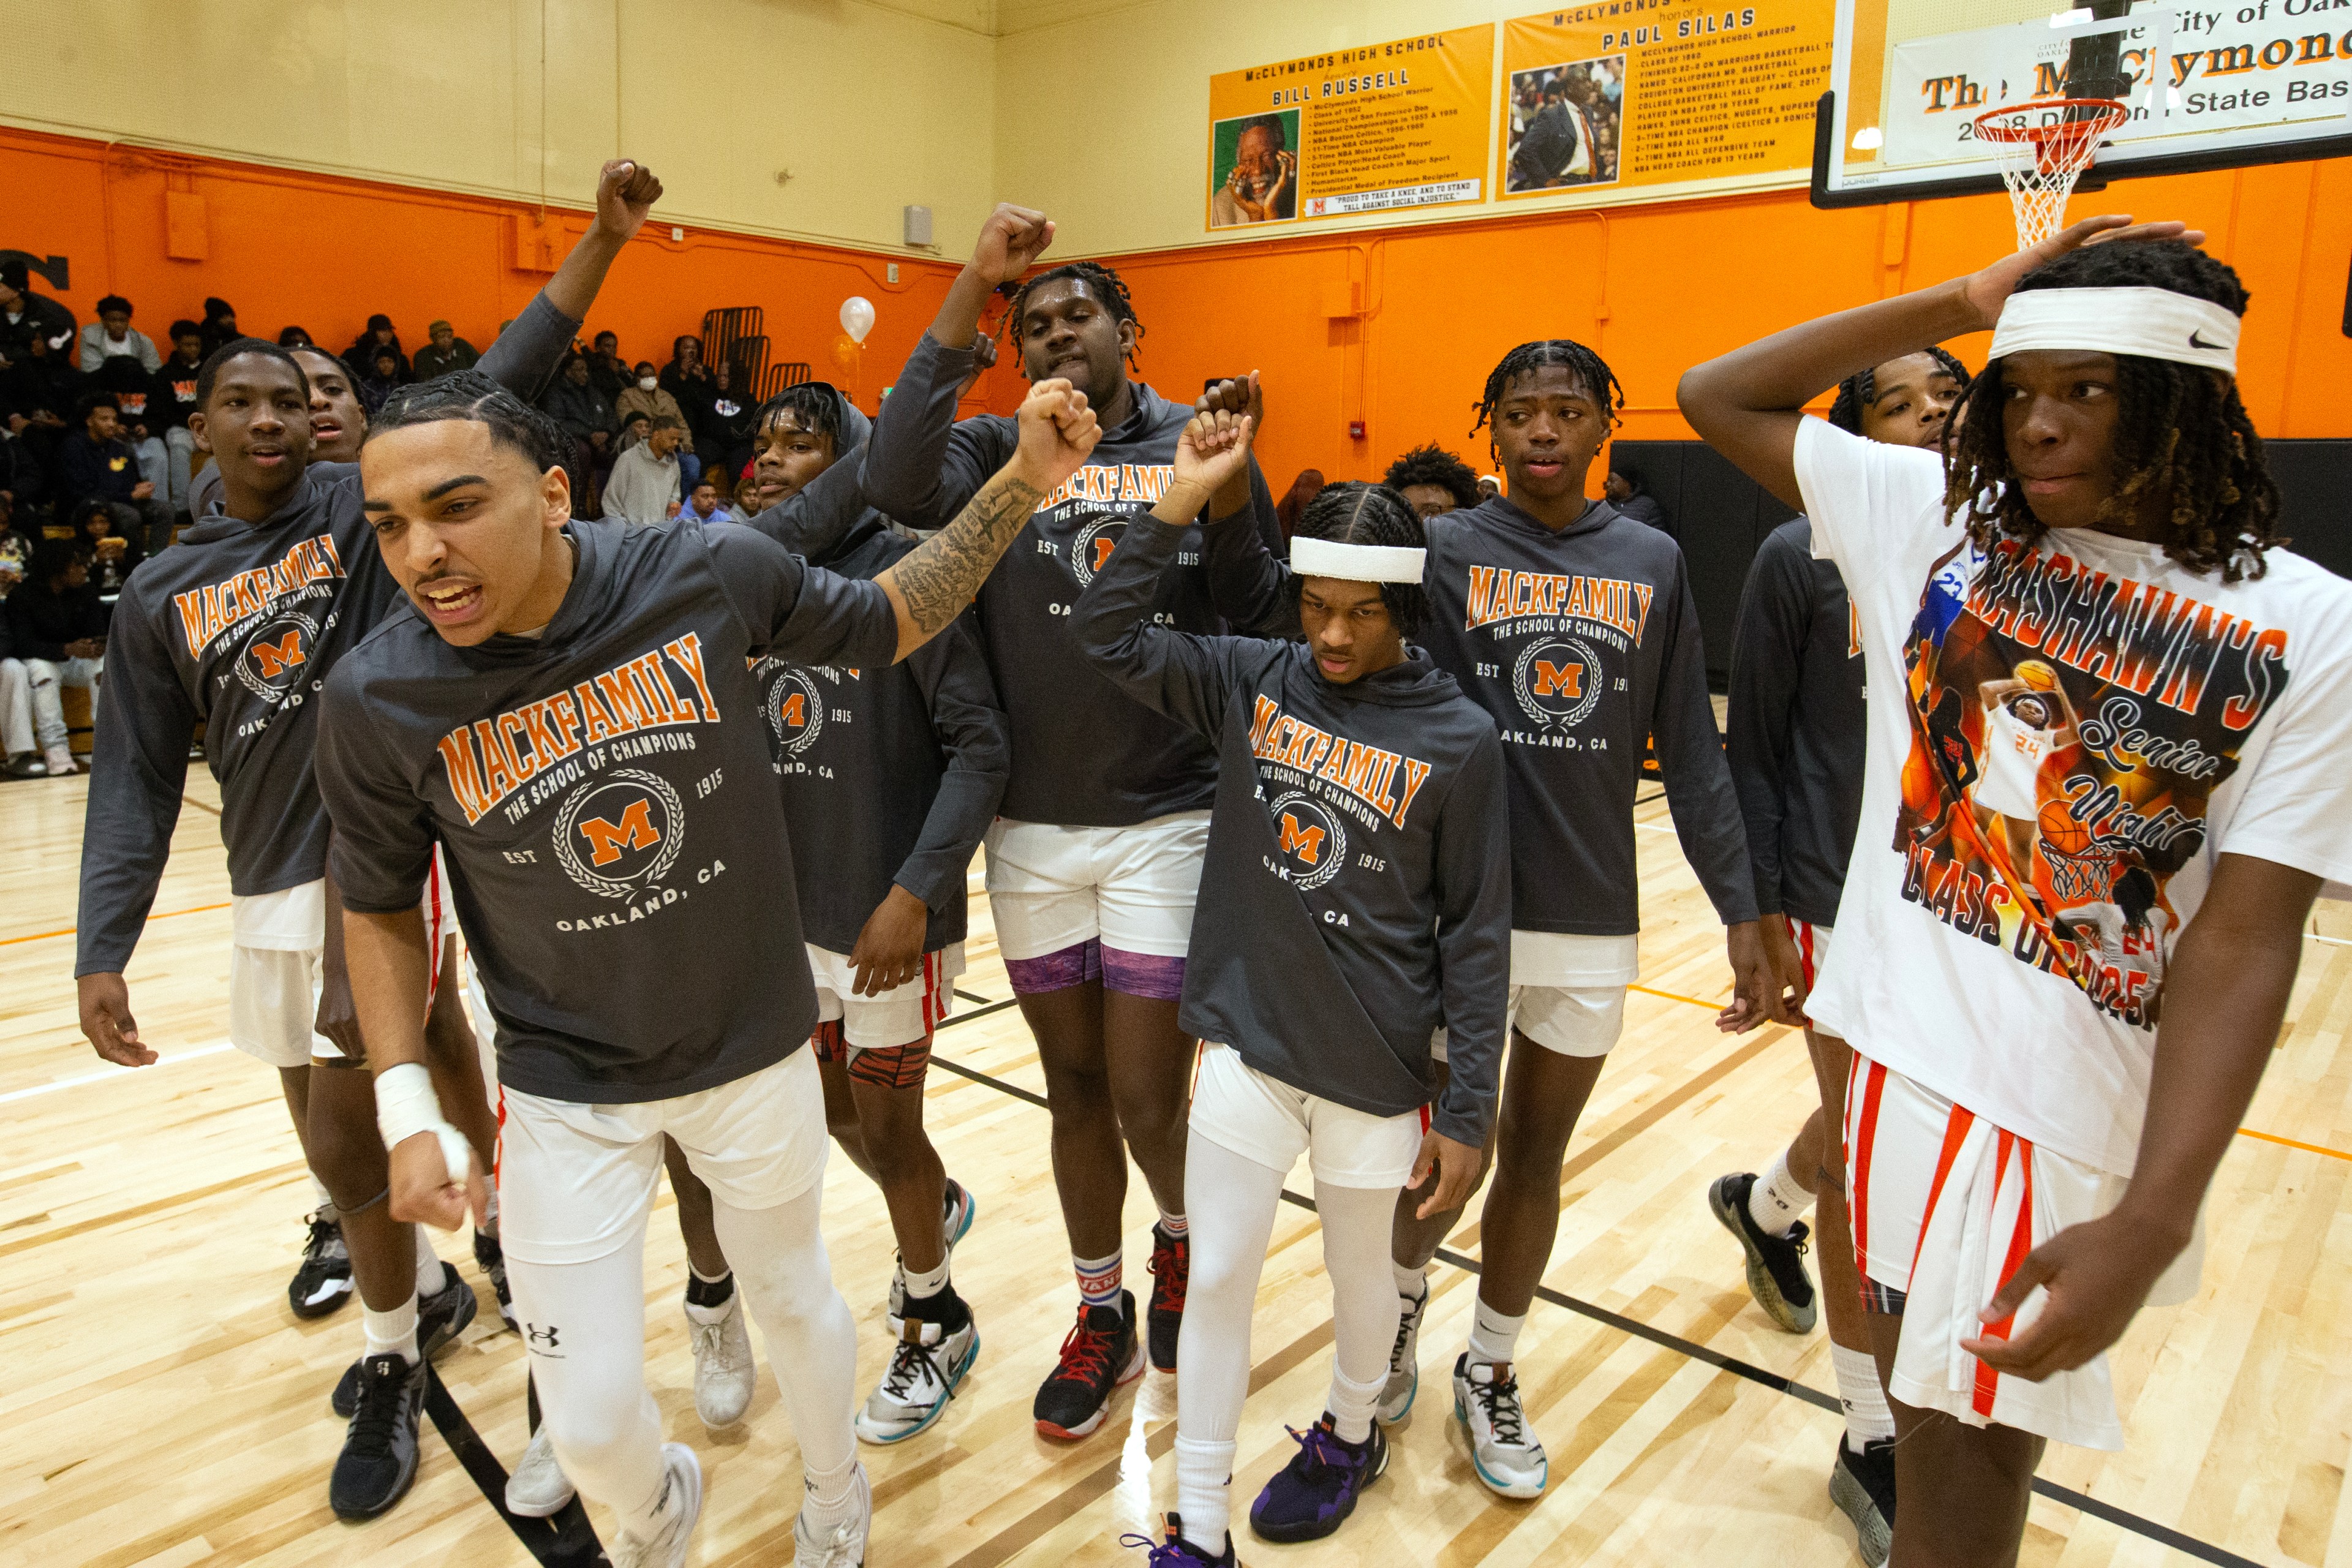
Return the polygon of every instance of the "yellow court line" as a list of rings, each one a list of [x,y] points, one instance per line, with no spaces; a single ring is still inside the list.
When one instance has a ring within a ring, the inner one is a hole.
[[[2242,1127],[2237,1130],[2240,1135],[2352,1163],[2352,1152],[2341,1151],[2267,1133]],[[1696,998],[1662,991],[1633,984],[1628,989],[1720,1012],[1720,1005]]]
[[[0,940],[0,946],[10,945],[76,934],[77,928],[66,928],[61,930]],[[228,901],[179,910],[152,913],[145,918],[152,921],[200,912],[205,912],[231,908]]]

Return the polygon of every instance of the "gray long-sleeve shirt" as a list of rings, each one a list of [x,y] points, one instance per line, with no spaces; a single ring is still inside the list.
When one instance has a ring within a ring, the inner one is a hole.
[[[1450,1076],[1432,1121],[1446,1137],[1478,1146],[1493,1114],[1507,998],[1512,879],[1503,761],[1492,723],[1453,679],[1414,649],[1404,663],[1340,686],[1326,680],[1301,643],[1189,634],[1154,624],[1154,590],[1188,531],[1136,518],[1079,600],[1076,630],[1086,655],[1134,700],[1184,724],[1216,747],[1220,768],[1180,1014],[1185,1031],[1232,1045],[1251,1067],[1300,1089],[1375,1115],[1400,1115],[1431,1101],[1430,1036],[1441,1021],[1448,1027]]]
[[[1743,594],[1735,637],[1727,729],[1727,754],[1742,811],[1759,909],[1826,926],[1834,922],[1861,810],[1866,737],[1865,670],[1858,623],[1836,564],[1811,557],[1811,521],[1801,516],[1778,527],[1759,548]]]

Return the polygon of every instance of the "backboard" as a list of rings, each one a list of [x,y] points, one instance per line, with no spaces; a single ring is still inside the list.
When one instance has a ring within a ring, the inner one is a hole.
[[[1975,139],[1975,116],[2013,105],[2020,123],[2057,113],[2043,106],[2059,98],[2119,98],[2131,116],[2105,141],[2077,188],[2095,191],[2115,178],[2352,154],[2352,0],[2094,0],[2077,9],[2049,0],[1838,0],[1831,87],[1818,107],[1811,201],[1824,208],[1925,199],[2002,189],[1997,151]]]

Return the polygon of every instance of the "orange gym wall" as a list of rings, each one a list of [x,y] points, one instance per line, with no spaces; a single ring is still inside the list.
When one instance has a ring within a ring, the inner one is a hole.
[[[444,317],[478,349],[540,289],[549,274],[517,269],[516,225],[535,226],[533,205],[0,128],[0,247],[70,258],[72,288],[59,292],[36,276],[36,291],[58,294],[87,324],[100,296],[120,292],[135,304],[134,324],[169,352],[164,334],[174,318],[200,319],[205,296],[227,299],[246,331],[271,338],[293,322],[338,353],[358,336],[370,312],[390,313],[411,352],[426,341],[425,324]],[[691,227],[676,241],[658,212],[613,268],[583,334],[614,329],[630,356],[666,363],[674,335],[698,331],[705,309],[762,306],[772,361],[804,360],[819,377],[854,387],[869,412],[929,321],[956,269],[926,257],[898,259],[901,282],[886,282],[886,256]],[[838,306],[852,293],[873,300],[878,320],[861,353],[838,365]],[[203,259],[174,259],[167,223],[167,192],[201,200],[201,231],[182,234],[176,249],[202,248]],[[585,212],[549,208],[557,258],[586,226]]]

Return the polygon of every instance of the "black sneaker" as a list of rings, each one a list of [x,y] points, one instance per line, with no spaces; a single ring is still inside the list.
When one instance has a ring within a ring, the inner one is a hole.
[[[1081,1305],[1076,1325],[1063,1342],[1055,1369],[1041,1386],[1032,1408],[1037,1430],[1047,1436],[1074,1440],[1089,1435],[1103,1424],[1114,1388],[1138,1378],[1145,1368],[1144,1352],[1136,1333],[1134,1300],[1130,1291],[1121,1290],[1118,1307]]]
[[[354,1288],[349,1254],[341,1228],[331,1209],[321,1209],[305,1217],[310,1229],[301,1261],[289,1287],[289,1306],[298,1319],[317,1319],[332,1313],[352,1299]]]
[[[330,1480],[330,1504],[338,1518],[354,1521],[374,1518],[397,1503],[413,1484],[418,1462],[418,1423],[425,1385],[426,1362],[411,1363],[395,1352],[363,1357],[358,1384],[357,1405]]]
[[[519,1322],[513,1307],[501,1246],[497,1236],[476,1231],[472,1238],[472,1249],[477,1263],[492,1285],[500,1317],[509,1331],[518,1330]]]
[[[1158,1542],[1140,1533],[1128,1532],[1119,1538],[1119,1545],[1130,1549],[1139,1547],[1148,1549],[1147,1568],[1240,1568],[1230,1531],[1226,1546],[1221,1554],[1211,1555],[1205,1549],[1182,1537],[1181,1516],[1171,1511],[1164,1516],[1164,1537]]]
[[[1717,1219],[1740,1242],[1747,1256],[1746,1279],[1752,1297],[1777,1326],[1790,1333],[1806,1333],[1815,1325],[1817,1315],[1814,1288],[1802,1262],[1810,1232],[1801,1221],[1782,1237],[1769,1236],[1753,1221],[1748,1199],[1758,1176],[1745,1172],[1718,1178],[1708,1189],[1708,1204]]]
[[[1147,1334],[1150,1363],[1159,1371],[1173,1373],[1177,1366],[1178,1344],[1189,1279],[1189,1236],[1171,1237],[1156,1222],[1152,1230],[1153,1247],[1148,1268],[1154,1278],[1147,1314]]]
[[[1871,1440],[1859,1454],[1842,1436],[1828,1489],[1833,1504],[1847,1515],[1856,1529],[1860,1552],[1870,1568],[1882,1568],[1889,1554],[1895,1511],[1895,1438]]]
[[[1391,1451],[1376,1420],[1364,1442],[1350,1444],[1337,1438],[1332,1416],[1328,1413],[1305,1433],[1288,1428],[1300,1448],[1288,1465],[1270,1479],[1251,1508],[1252,1530],[1263,1539],[1278,1542],[1295,1542],[1320,1539],[1334,1533],[1352,1511],[1364,1489],[1384,1473]]]
[[[445,1283],[441,1289],[418,1300],[419,1346],[424,1357],[429,1360],[460,1333],[478,1316],[478,1302],[473,1289],[445,1259]],[[331,1396],[331,1406],[336,1415],[348,1418],[356,1412],[359,1389],[367,1358],[363,1357],[346,1369]]]

